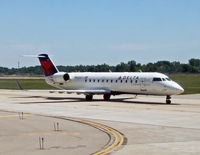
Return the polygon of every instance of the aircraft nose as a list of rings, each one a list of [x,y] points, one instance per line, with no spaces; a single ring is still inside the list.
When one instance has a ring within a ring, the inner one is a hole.
[[[175,91],[176,89],[177,94],[180,94],[184,92],[184,90],[181,86],[176,83],[176,85],[174,87]]]
[[[179,93],[183,93],[184,91],[184,90],[180,85],[178,89],[177,87],[177,89]]]

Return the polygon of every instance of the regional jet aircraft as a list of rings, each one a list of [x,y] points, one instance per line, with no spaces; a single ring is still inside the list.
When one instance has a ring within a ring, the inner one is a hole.
[[[171,95],[181,94],[185,91],[180,85],[173,81],[167,76],[163,74],[154,72],[99,72],[95,73],[87,72],[74,72],[72,73],[60,72],[50,59],[47,54],[40,54],[38,57],[40,61],[43,71],[45,75],[45,81],[49,84],[62,90],[48,90],[51,92],[70,93],[85,94],[87,102],[93,100],[93,95],[100,94],[98,95],[103,95],[105,101],[110,100],[111,95],[129,94],[142,95],[155,95],[166,96],[166,103],[169,104],[171,103]]]

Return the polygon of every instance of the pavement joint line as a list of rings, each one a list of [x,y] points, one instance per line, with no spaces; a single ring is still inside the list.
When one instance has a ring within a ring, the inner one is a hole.
[[[23,133],[19,135],[24,136],[34,136],[47,135],[49,136],[54,135],[58,135],[56,134],[63,135],[80,135],[80,133],[78,132],[65,132],[61,131],[57,132],[53,131],[51,132],[40,132],[36,133],[38,132],[32,133]]]
[[[0,118],[4,118],[13,117],[19,117],[19,115],[3,115],[1,116],[0,117]],[[23,114],[23,117],[27,116],[31,116],[31,114]]]

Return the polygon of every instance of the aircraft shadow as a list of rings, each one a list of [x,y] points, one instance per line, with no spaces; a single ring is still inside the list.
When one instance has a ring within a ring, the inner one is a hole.
[[[83,98],[72,98],[66,97],[68,98],[64,97],[52,97],[36,96],[26,96],[22,97],[10,97],[13,98],[25,98],[30,99],[39,98],[49,100],[49,101],[26,101],[19,103],[22,104],[35,104],[50,103],[63,103],[78,102],[85,101],[85,99]],[[53,101],[50,101],[51,99]]]
[[[39,98],[48,100],[46,101],[40,101],[22,102],[19,104],[35,104],[52,103],[64,103],[81,102],[100,102],[98,101],[104,102],[108,102],[101,99],[93,99],[93,101],[85,101],[85,98],[81,97],[82,98],[72,97],[52,97],[36,96],[27,96],[25,97],[11,97],[14,98]],[[110,102],[122,103],[133,104],[139,104],[156,105],[169,105],[163,102],[152,102],[148,101],[150,102],[140,101],[134,101],[137,100],[138,99],[133,97],[129,97],[127,98],[116,98],[118,99],[114,98],[109,101]],[[170,105],[179,105],[181,104],[173,103]],[[129,101],[128,99],[136,99],[133,101]]]
[[[152,102],[148,101],[150,102],[140,101],[128,101],[125,99],[111,99],[111,102],[116,102],[120,103],[121,102],[131,104],[144,104],[159,105],[169,105],[167,104],[163,102]],[[179,105],[181,104],[173,103],[171,104],[170,105]]]

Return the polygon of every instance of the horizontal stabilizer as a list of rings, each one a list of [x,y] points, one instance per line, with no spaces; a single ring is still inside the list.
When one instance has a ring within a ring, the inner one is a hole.
[[[44,58],[46,56],[34,55],[22,55],[22,57],[26,57],[37,58]]]

